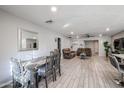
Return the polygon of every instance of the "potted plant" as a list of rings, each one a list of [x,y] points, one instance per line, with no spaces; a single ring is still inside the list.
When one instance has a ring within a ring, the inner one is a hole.
[[[102,44],[104,44],[104,48],[106,49],[104,49],[106,53],[106,57],[108,57],[108,53],[109,53],[110,46],[108,41],[107,41]]]

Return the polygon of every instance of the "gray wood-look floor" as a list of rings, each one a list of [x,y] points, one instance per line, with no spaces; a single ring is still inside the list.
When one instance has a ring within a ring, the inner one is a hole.
[[[119,74],[114,67],[112,67],[110,63],[106,59],[102,57],[94,56],[94,57],[83,60],[79,59],[81,58],[76,57],[72,59],[63,59],[61,63],[62,74],[61,77],[58,75],[57,76],[57,81],[54,82],[49,80],[48,84],[49,86],[49,88],[120,88],[120,86],[118,85],[113,81],[114,79],[119,77]],[[41,81],[39,85],[40,88],[45,87],[44,82],[45,81]]]

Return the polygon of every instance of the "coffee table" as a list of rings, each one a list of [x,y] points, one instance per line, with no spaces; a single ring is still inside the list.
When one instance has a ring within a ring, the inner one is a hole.
[[[85,59],[86,58],[86,54],[85,53],[81,53],[80,55],[80,59]]]

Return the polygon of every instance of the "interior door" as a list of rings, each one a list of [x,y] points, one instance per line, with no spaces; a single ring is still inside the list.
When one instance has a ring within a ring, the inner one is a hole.
[[[61,38],[58,38],[57,43],[57,47],[61,55]]]

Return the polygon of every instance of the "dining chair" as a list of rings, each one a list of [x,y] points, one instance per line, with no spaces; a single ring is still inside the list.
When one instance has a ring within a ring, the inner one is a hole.
[[[58,72],[59,72],[59,76],[61,76],[61,64],[60,66],[61,57],[59,51],[55,50],[54,53],[54,67],[55,79],[56,81],[57,73]]]
[[[120,79],[116,79],[114,80],[118,83],[116,84],[121,84],[121,86],[124,86],[124,82],[123,78],[124,74],[124,63],[119,63],[117,59],[114,55],[110,54],[112,55],[109,55],[110,62],[112,65],[112,66],[116,68],[119,73],[120,75],[121,73],[121,77],[118,78]]]
[[[52,58],[53,60],[53,56],[47,56],[46,59],[46,63],[43,65],[39,67],[38,68],[38,76],[40,76],[44,78],[45,80],[46,88],[48,88],[48,81],[47,83],[48,76],[49,78],[52,74],[53,82],[54,80],[54,76],[53,63]]]
[[[22,87],[29,87],[30,85],[30,72],[29,72],[25,69],[24,68],[21,63],[21,61],[15,58],[11,58],[12,72],[13,86],[13,88]]]

